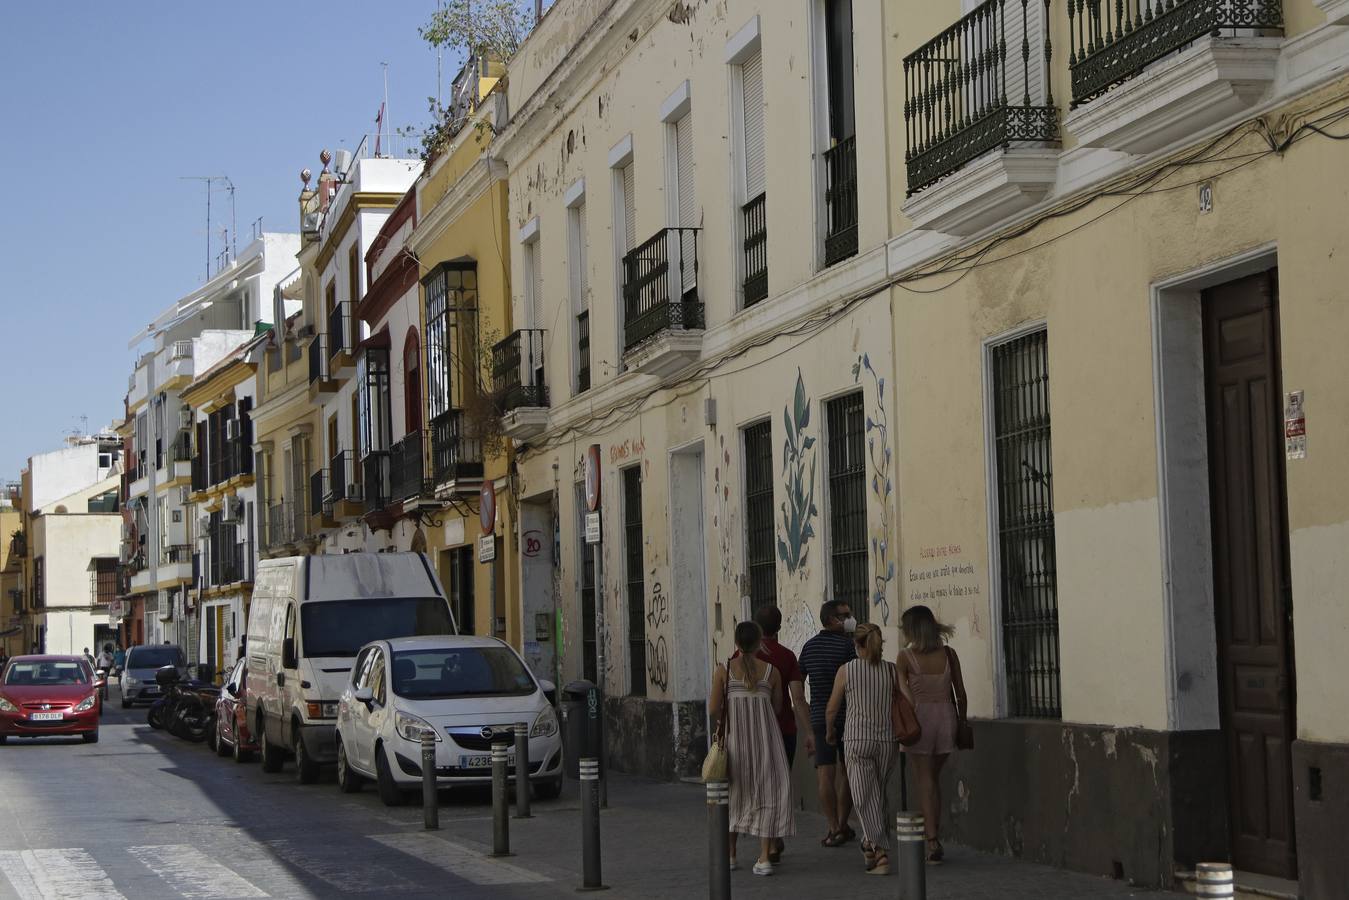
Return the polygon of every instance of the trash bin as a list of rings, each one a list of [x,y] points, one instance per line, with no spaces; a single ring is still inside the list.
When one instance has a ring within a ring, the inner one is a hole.
[[[567,777],[575,779],[579,777],[579,759],[589,757],[598,758],[600,747],[598,692],[596,685],[586,680],[578,680],[569,683],[563,688],[561,702],[564,754],[564,771]]]

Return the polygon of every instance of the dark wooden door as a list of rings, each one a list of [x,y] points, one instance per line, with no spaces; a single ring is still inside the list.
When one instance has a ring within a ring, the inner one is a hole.
[[[1293,665],[1290,646],[1291,612],[1279,353],[1276,271],[1270,271],[1204,291],[1203,306],[1215,602],[1222,722],[1227,744],[1229,808],[1233,863],[1239,870],[1296,878],[1290,750],[1294,730]]]

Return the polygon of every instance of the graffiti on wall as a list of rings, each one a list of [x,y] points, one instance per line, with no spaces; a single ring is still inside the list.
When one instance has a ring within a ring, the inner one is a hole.
[[[649,574],[651,587],[646,618],[646,661],[648,682],[663,691],[668,690],[670,677],[669,655],[667,637],[664,633],[670,622],[669,600],[661,582],[656,577],[657,573],[654,567]]]
[[[805,578],[810,541],[815,535],[813,520],[818,514],[815,498],[816,438],[808,434],[811,416],[811,405],[799,368],[792,402],[784,408],[785,438],[782,476],[786,495],[781,505],[782,530],[777,539],[778,555],[787,568],[789,577],[799,575]]]
[[[732,605],[728,625],[722,618],[726,613],[726,608],[722,606],[724,596],[738,599],[739,594],[736,576],[736,554],[738,542],[737,506],[730,502],[730,486],[732,455],[726,444],[725,435],[719,435],[719,458],[713,470],[713,499],[712,522],[718,543],[718,560],[720,576],[715,589],[715,607],[718,613],[712,637],[714,658],[720,659],[722,655],[721,640],[723,634],[733,632],[737,617],[734,611],[739,609],[738,602]]]
[[[875,397],[873,410],[865,418],[865,429],[869,465],[871,470],[870,491],[879,510],[879,523],[870,536],[870,550],[873,578],[872,606],[879,615],[882,625],[889,625],[891,610],[889,590],[896,573],[895,563],[891,553],[890,515],[893,490],[893,482],[891,473],[892,451],[889,440],[888,421],[885,398],[885,379],[877,373],[870,363],[868,354],[863,353],[852,368],[855,383],[861,383],[864,374],[870,379]]]

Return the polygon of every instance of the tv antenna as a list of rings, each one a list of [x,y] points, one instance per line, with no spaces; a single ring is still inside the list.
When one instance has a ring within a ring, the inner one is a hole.
[[[180,180],[196,180],[204,183],[206,196],[206,251],[205,264],[206,280],[209,281],[211,276],[211,196],[214,183],[223,182],[225,186],[225,190],[229,193],[231,213],[229,235],[231,259],[237,257],[237,239],[235,233],[235,187],[228,176],[180,176]]]

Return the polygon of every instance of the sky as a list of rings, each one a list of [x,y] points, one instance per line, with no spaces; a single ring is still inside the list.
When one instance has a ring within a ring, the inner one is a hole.
[[[435,52],[417,34],[435,9],[435,0],[293,2],[289,0],[236,0],[208,4],[189,0],[76,0],[68,3],[7,3],[0,33],[0,164],[6,198],[0,226],[0,366],[0,481],[16,479],[28,456],[56,448],[87,419],[89,431],[118,420],[135,356],[127,343],[153,316],[206,280],[205,186],[181,176],[226,175],[233,182],[241,250],[258,216],[268,231],[298,231],[299,170],[320,170],[320,149],[355,148],[362,134],[371,133],[384,92],[382,62],[388,62],[389,124],[424,128],[437,81]],[[218,229],[229,222],[229,198],[222,185],[212,197],[212,261],[222,245]],[[446,53],[441,70],[446,92],[458,64]]]

